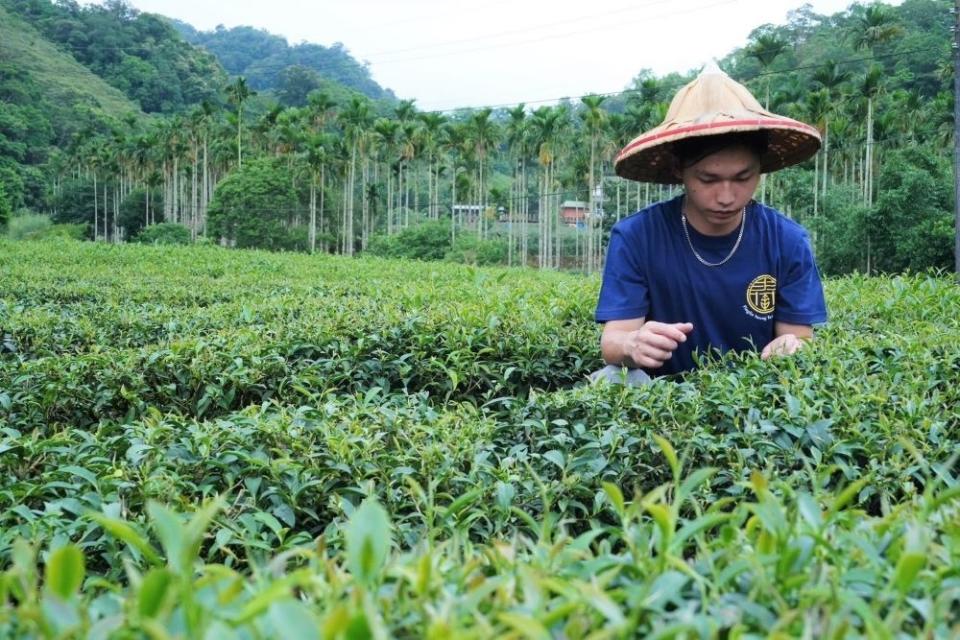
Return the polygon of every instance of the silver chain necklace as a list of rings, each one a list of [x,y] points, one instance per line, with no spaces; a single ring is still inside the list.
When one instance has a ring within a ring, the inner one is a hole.
[[[709,262],[700,255],[694,247],[689,233],[685,214],[681,212],[681,218],[683,230],[688,244],[696,259],[702,264],[708,267],[718,267],[724,264],[731,259],[736,252],[741,242],[744,233],[746,212],[746,207],[744,206],[741,212],[741,223],[739,233],[735,243],[729,254],[721,261],[714,263]]]

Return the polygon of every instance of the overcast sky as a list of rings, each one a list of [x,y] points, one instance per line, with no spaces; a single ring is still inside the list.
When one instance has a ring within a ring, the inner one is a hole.
[[[788,12],[803,5],[802,0],[490,0],[322,0],[314,2],[284,0],[130,0],[137,9],[180,19],[201,30],[248,25],[286,37],[291,44],[306,42],[326,45],[341,41],[357,60],[368,62],[374,79],[403,99],[415,99],[420,110],[442,110],[489,105],[530,104],[586,94],[621,91],[643,67],[659,74],[696,68],[745,44],[749,32],[766,23],[784,23]],[[852,0],[809,0],[815,12],[828,15],[847,8]]]

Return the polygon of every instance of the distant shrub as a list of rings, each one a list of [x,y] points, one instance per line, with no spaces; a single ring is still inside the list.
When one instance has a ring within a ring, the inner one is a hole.
[[[45,236],[46,232],[53,226],[49,216],[32,213],[21,213],[10,218],[8,226],[8,234],[11,239],[20,240],[38,239]]]
[[[133,240],[143,244],[176,245],[186,245],[191,244],[191,234],[190,229],[183,225],[175,223],[161,223],[145,227]]]
[[[88,224],[76,223],[74,224],[52,224],[41,236],[45,238],[64,238],[81,241],[86,239],[88,235]]]
[[[453,248],[444,255],[446,261],[479,266],[488,266],[505,264],[507,259],[507,244],[505,240],[497,238],[491,239],[478,239],[474,234],[464,234],[457,238]]]
[[[444,261],[481,266],[506,264],[507,250],[507,242],[500,238],[478,239],[471,231],[461,232],[451,247],[451,231],[449,221],[430,221],[421,223],[403,230],[393,235],[384,235],[373,237],[368,247],[368,252],[373,255],[390,258],[400,258],[431,261]]]
[[[410,227],[392,235],[381,235],[373,238],[368,247],[368,252],[373,255],[390,258],[401,258],[423,260],[443,260],[451,248],[450,233],[450,224],[446,221],[430,221]]]

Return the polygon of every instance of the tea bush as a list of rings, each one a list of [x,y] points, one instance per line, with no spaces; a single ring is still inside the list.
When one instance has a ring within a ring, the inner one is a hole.
[[[0,242],[0,603],[0,637],[677,637],[955,637],[960,631],[960,492],[955,472],[960,412],[960,290],[947,276],[847,277],[826,283],[831,323],[797,356],[764,362],[752,353],[706,359],[698,372],[638,389],[586,384],[586,375],[600,364],[592,312],[599,281],[557,274],[424,263],[225,251],[215,248]]]

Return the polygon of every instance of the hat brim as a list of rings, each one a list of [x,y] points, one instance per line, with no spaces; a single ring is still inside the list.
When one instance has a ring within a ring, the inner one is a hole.
[[[761,158],[761,173],[770,173],[802,162],[813,156],[821,147],[821,136],[817,129],[804,123],[784,117],[738,119],[685,124],[666,128],[661,125],[639,136],[623,148],[615,160],[616,175],[632,180],[664,184],[678,184],[682,182],[675,170],[676,163],[671,143],[688,138],[742,132],[767,131],[768,141],[767,150]]]

